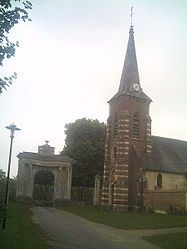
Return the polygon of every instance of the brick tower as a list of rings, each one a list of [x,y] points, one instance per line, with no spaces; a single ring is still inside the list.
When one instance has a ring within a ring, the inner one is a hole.
[[[145,181],[144,172],[145,164],[149,157],[151,152],[151,120],[149,116],[149,105],[151,100],[143,91],[140,84],[136,55],[133,26],[131,24],[129,33],[129,37],[123,69],[119,88],[118,92],[108,101],[110,108],[109,113],[109,117],[107,121],[107,136],[105,150],[105,159],[102,192],[102,205],[111,208],[121,210],[131,207],[139,207],[143,206],[144,190],[146,186]]]

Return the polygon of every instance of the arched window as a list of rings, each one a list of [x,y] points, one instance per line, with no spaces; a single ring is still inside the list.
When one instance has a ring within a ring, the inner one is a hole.
[[[159,174],[157,176],[157,188],[162,188],[162,176],[163,175]]]
[[[113,128],[113,136],[114,138],[117,137],[118,131],[118,117],[116,112],[114,119]]]
[[[133,137],[135,138],[139,138],[140,136],[140,122],[139,115],[136,111],[133,116]]]

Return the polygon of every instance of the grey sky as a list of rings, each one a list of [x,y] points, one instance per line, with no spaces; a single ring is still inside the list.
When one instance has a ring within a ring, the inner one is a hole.
[[[50,1],[34,0],[31,15],[33,22],[17,26],[11,33],[12,38],[20,41],[20,47],[17,51],[15,58],[8,60],[4,66],[4,72],[10,73],[14,71],[18,72],[18,78],[10,88],[0,96],[0,155],[0,168],[7,169],[7,164],[9,148],[9,132],[4,127],[13,122],[22,129],[16,135],[14,143],[14,149],[11,174],[16,176],[17,170],[17,162],[16,155],[23,151],[36,151],[38,145],[42,145],[46,139],[50,140],[50,144],[56,147],[56,153],[63,149],[64,141],[64,125],[79,118],[86,117],[106,122],[108,115],[108,107],[107,102],[118,90],[128,37],[130,22],[130,11],[131,1],[82,0],[66,1],[62,0]],[[179,139],[187,140],[187,132],[186,128],[187,118],[187,89],[186,76],[187,54],[187,1],[155,1],[139,0],[133,1],[134,11],[133,21],[135,34],[135,41],[141,85],[145,93],[150,96],[153,101],[151,105],[150,113],[152,120],[152,134]]]

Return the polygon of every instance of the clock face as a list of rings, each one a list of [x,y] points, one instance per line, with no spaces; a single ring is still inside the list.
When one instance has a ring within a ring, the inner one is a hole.
[[[136,92],[138,92],[140,90],[140,86],[138,82],[134,82],[132,85],[132,89]]]

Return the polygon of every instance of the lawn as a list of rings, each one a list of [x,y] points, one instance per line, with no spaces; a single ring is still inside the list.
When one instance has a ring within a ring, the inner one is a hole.
[[[19,203],[9,203],[7,215],[6,229],[5,230],[1,230],[2,224],[0,224],[1,225],[0,230],[0,248],[5,249],[49,249],[46,242],[46,238],[42,233],[38,225],[32,223],[32,217],[31,219],[32,214],[30,210],[29,206]]]
[[[94,222],[103,224],[120,229],[125,229],[129,230],[136,229],[155,229],[162,228],[183,227],[187,227],[187,216],[180,216],[164,215],[141,213],[125,212],[121,213],[117,212],[101,210],[101,209],[97,207],[86,206],[83,206],[79,207],[63,207],[63,210],[70,212],[87,219]]]
[[[183,227],[187,227],[187,216],[158,215],[154,214],[140,213],[127,212],[129,213],[121,213],[110,211],[104,211],[97,207],[85,206],[80,207],[64,207],[63,210],[67,211],[97,223],[101,223],[113,227],[120,229],[132,230],[133,229],[157,229],[162,228]],[[144,237],[145,240],[166,249],[187,249],[187,232],[182,232],[180,233],[176,233]]]
[[[144,237],[145,240],[159,246],[164,248],[167,249],[187,249],[187,234],[186,232],[182,232],[180,233],[169,234],[161,235],[157,235],[148,237]]]
[[[97,207],[85,206],[80,207],[64,207],[63,210],[73,213],[94,222],[105,224],[116,228],[123,229],[155,229],[159,228],[180,227],[187,227],[187,216],[154,215],[150,214],[140,213],[121,213],[110,211],[104,211]],[[9,203],[7,222],[5,230],[0,230],[0,248],[5,249],[49,249],[46,242],[46,238],[42,232],[37,224],[33,224],[31,216],[32,216],[29,206],[19,203]],[[187,234],[185,231],[180,233],[172,234],[158,235],[147,237],[143,238],[149,242],[150,242],[167,249],[187,249]]]

